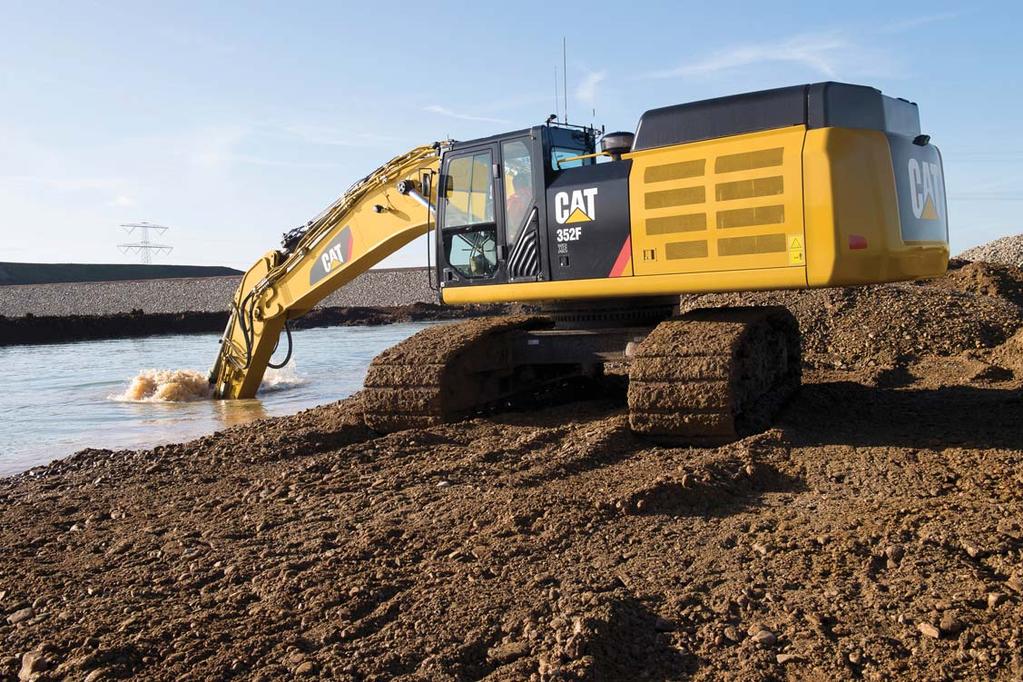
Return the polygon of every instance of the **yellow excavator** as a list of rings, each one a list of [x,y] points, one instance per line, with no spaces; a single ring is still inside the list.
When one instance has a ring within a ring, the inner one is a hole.
[[[679,294],[862,285],[939,276],[949,258],[947,216],[941,156],[920,128],[917,105],[864,86],[827,82],[781,88],[653,109],[642,115],[635,133],[610,132],[548,120],[543,125],[465,142],[446,141],[412,149],[365,177],[310,223],[285,235],[281,247],[264,255],[242,278],[210,380],[216,398],[253,398],[285,330],[291,358],[289,322],[387,256],[428,231],[436,233],[429,271],[440,301],[446,304],[525,302],[537,305],[539,313],[434,326],[383,352],[370,365],[363,392],[366,424],[382,433],[437,423],[491,408],[510,397],[574,377],[600,374],[607,362],[626,363],[631,428],[658,441],[720,443],[764,427],[800,383],[800,336],[794,316],[780,307],[712,308],[679,314]]]

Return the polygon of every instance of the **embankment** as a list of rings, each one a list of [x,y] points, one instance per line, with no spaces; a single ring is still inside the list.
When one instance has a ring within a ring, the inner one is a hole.
[[[0,286],[0,345],[122,338],[160,334],[214,332],[222,331],[227,321],[228,309],[239,280],[234,276],[103,282],[58,283],[52,284]],[[370,270],[325,299],[321,305],[293,324],[294,328],[351,324],[360,325],[426,320],[450,319],[502,312],[505,308],[497,306],[444,307],[437,305],[437,294],[431,287],[424,267]]]
[[[107,315],[27,316],[12,318],[0,317],[0,346],[12,345],[139,337],[154,335],[222,332],[228,319],[228,312],[146,313],[139,311]],[[331,307],[314,309],[292,323],[292,329],[349,325],[355,326],[376,325],[416,321],[457,319],[503,313],[506,307],[497,305],[446,306],[424,303],[415,303],[408,305],[384,307]]]
[[[227,312],[239,280],[236,276],[105,282],[93,282],[0,286],[0,315],[15,317],[31,314],[37,316],[110,315],[141,310],[148,314],[194,312]],[[324,307],[393,306],[437,302],[437,293],[430,288],[426,268],[394,268],[368,271],[329,296],[320,305]]]

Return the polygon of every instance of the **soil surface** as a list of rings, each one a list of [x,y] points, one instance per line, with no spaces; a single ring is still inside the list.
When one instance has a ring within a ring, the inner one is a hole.
[[[805,336],[803,387],[770,430],[718,448],[658,447],[631,433],[620,386],[579,385],[470,420],[377,436],[361,424],[361,395],[289,417],[264,420],[187,443],[131,452],[91,450],[0,483],[0,678],[96,680],[135,676],[141,679],[542,680],[1019,679],[1023,673],[1023,346],[1019,289],[1023,274],[1013,267],[958,263],[938,282],[830,291],[686,298],[686,305],[783,302],[798,317]]]
[[[140,309],[129,313],[102,315],[37,316],[4,317],[0,314],[0,346],[149,336],[154,335],[223,332],[228,319],[228,312],[146,313]],[[493,305],[445,306],[426,303],[416,303],[411,305],[380,307],[337,307],[315,308],[291,323],[293,329],[349,325],[378,325],[412,321],[457,319],[505,313],[507,306]]]

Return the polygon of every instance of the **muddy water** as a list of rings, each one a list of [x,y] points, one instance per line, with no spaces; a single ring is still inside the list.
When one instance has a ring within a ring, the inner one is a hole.
[[[293,362],[283,369],[269,371],[257,400],[216,402],[205,397],[205,375],[217,349],[217,334],[187,335],[0,348],[0,476],[12,474],[89,447],[117,449],[143,447],[188,439],[228,426],[268,416],[282,415],[347,396],[361,387],[367,364],[377,353],[425,327],[428,322],[368,327],[337,327],[296,331]]]

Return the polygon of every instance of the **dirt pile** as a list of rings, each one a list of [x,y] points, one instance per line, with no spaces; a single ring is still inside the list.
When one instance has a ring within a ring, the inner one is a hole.
[[[803,336],[804,361],[809,367],[854,368],[902,366],[924,355],[952,356],[971,350],[995,347],[1008,339],[1023,322],[1023,271],[1012,267],[953,261],[947,276],[930,282],[879,285],[859,288],[683,296],[682,309],[727,305],[785,305],[797,316]]]
[[[982,261],[997,264],[1023,267],[1023,235],[1010,235],[967,250],[959,254],[959,258],[972,261]]]
[[[718,448],[659,448],[631,433],[620,396],[554,405],[519,404],[519,410],[377,437],[362,425],[360,396],[285,418],[268,419],[187,443],[134,452],[89,450],[0,484],[0,676],[39,674],[37,679],[193,678],[390,680],[847,679],[1018,679],[1023,673],[1023,385],[1015,371],[1023,349],[1017,304],[970,270],[939,283],[797,294],[697,297],[688,301],[788,301],[809,337],[804,387],[770,431]]]

